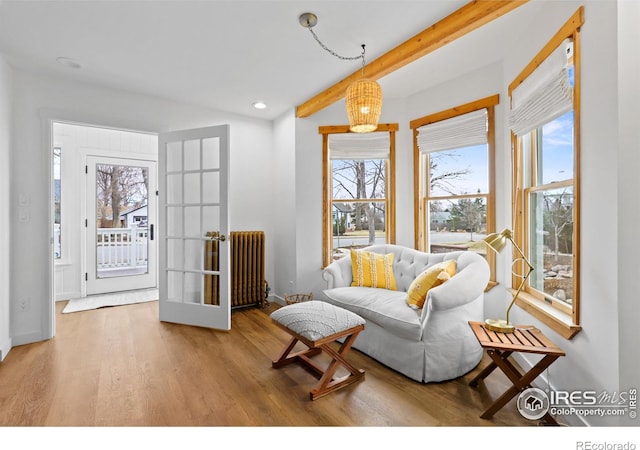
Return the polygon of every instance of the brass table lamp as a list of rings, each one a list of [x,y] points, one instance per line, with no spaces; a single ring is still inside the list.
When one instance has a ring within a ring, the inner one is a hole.
[[[512,333],[516,328],[510,323],[509,318],[510,311],[527,280],[534,268],[526,257],[524,253],[514,241],[512,236],[512,232],[508,229],[504,229],[501,233],[490,233],[484,240],[487,246],[499,254],[505,247],[509,240],[520,255],[520,258],[513,259],[512,265],[519,261],[524,262],[528,268],[527,273],[523,276],[512,271],[513,274],[522,278],[522,280],[519,287],[513,296],[513,298],[506,311],[506,319],[487,319],[485,322],[485,328],[494,331],[506,333]]]

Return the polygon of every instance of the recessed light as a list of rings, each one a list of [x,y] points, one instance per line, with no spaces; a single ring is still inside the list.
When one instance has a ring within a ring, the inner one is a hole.
[[[80,63],[73,59],[68,57],[58,57],[56,60],[58,63],[64,66],[69,68],[78,69],[82,67]]]
[[[258,101],[253,103],[253,107],[257,109],[263,109],[267,108],[267,106],[264,102]]]

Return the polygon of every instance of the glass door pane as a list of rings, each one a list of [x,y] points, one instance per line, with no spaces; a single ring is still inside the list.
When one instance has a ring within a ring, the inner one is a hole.
[[[96,191],[96,258],[95,273],[97,279],[147,274],[149,270],[149,231],[148,209],[149,175],[147,167],[106,164],[96,164],[95,169]]]
[[[161,134],[159,139],[160,211],[160,293],[159,310],[160,320],[164,321],[226,330],[230,329],[229,261],[227,196],[228,192],[228,125],[180,131]]]

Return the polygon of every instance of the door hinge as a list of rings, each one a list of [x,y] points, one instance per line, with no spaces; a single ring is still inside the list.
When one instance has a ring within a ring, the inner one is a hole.
[[[157,190],[155,192],[157,197],[159,195],[159,191]]]
[[[88,219],[85,219],[85,227],[88,227]]]
[[[88,273],[85,273],[85,281],[88,281]]]
[[[88,165],[85,165],[85,174],[88,174]]]

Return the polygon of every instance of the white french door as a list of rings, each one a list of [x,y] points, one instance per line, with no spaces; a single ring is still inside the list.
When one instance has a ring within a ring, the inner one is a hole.
[[[159,317],[162,321],[229,330],[231,321],[229,284],[228,213],[229,126],[219,126],[166,133],[159,136],[159,178],[160,226],[158,232],[160,252]],[[216,246],[210,245],[212,240],[218,241]]]
[[[157,183],[156,162],[136,159],[87,156],[85,169],[87,186],[86,195],[87,208],[86,231],[86,295],[157,287],[157,248],[155,236],[156,230],[157,201],[156,190]]]

